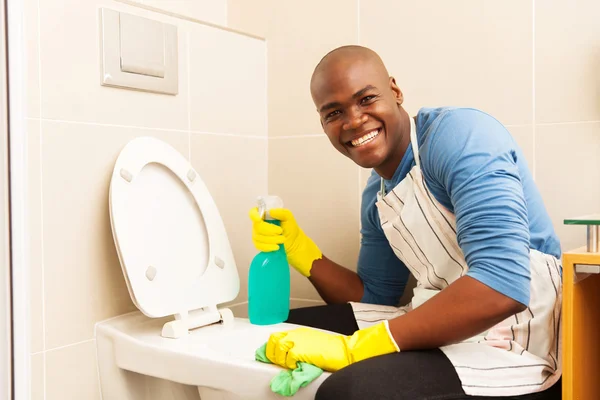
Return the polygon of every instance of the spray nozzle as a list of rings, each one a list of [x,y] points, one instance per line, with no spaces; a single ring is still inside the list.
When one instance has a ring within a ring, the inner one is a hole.
[[[260,217],[266,220],[274,220],[274,218],[270,216],[269,211],[275,208],[283,208],[283,201],[277,196],[260,196],[257,200],[258,209]]]

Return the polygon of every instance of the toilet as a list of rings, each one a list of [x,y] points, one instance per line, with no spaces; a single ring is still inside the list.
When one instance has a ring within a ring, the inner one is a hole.
[[[109,203],[113,238],[130,296],[138,311],[97,323],[95,328],[100,384],[103,400],[179,400],[280,399],[284,397],[272,393],[269,385],[272,378],[282,371],[280,367],[255,361],[255,350],[266,342],[271,333],[298,327],[287,323],[265,326],[252,325],[247,319],[235,317],[229,309],[219,306],[236,298],[240,283],[233,253],[219,211],[202,179],[182,155],[168,144],[155,138],[141,137],[130,141],[122,150],[115,164],[110,184]],[[330,374],[325,373],[295,395],[295,399],[313,399],[318,387]]]

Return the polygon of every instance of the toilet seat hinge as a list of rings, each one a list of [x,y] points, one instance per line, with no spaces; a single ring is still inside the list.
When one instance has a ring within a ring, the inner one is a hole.
[[[188,334],[190,330],[209,325],[223,321],[222,312],[228,309],[220,310],[217,309],[216,305],[210,305],[199,310],[185,311],[174,315],[175,320],[167,322],[163,327],[161,335],[167,338],[179,338]]]

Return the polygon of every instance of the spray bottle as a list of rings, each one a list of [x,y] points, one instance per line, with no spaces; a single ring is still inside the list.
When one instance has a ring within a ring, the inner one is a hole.
[[[252,324],[259,325],[269,325],[283,322],[287,320],[289,313],[290,289],[290,271],[283,243],[278,250],[273,252],[259,252],[252,261],[249,269],[248,286],[248,303],[249,319]],[[258,211],[265,221],[280,226],[280,221],[271,217],[269,211],[274,208],[283,208],[283,201],[277,196],[258,197]]]

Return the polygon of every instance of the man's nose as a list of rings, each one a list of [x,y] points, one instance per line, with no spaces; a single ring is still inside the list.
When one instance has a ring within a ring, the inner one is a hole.
[[[348,113],[347,116],[347,120],[344,122],[343,127],[344,130],[353,130],[358,128],[367,122],[367,115],[364,114],[360,112],[354,112],[352,113]]]

